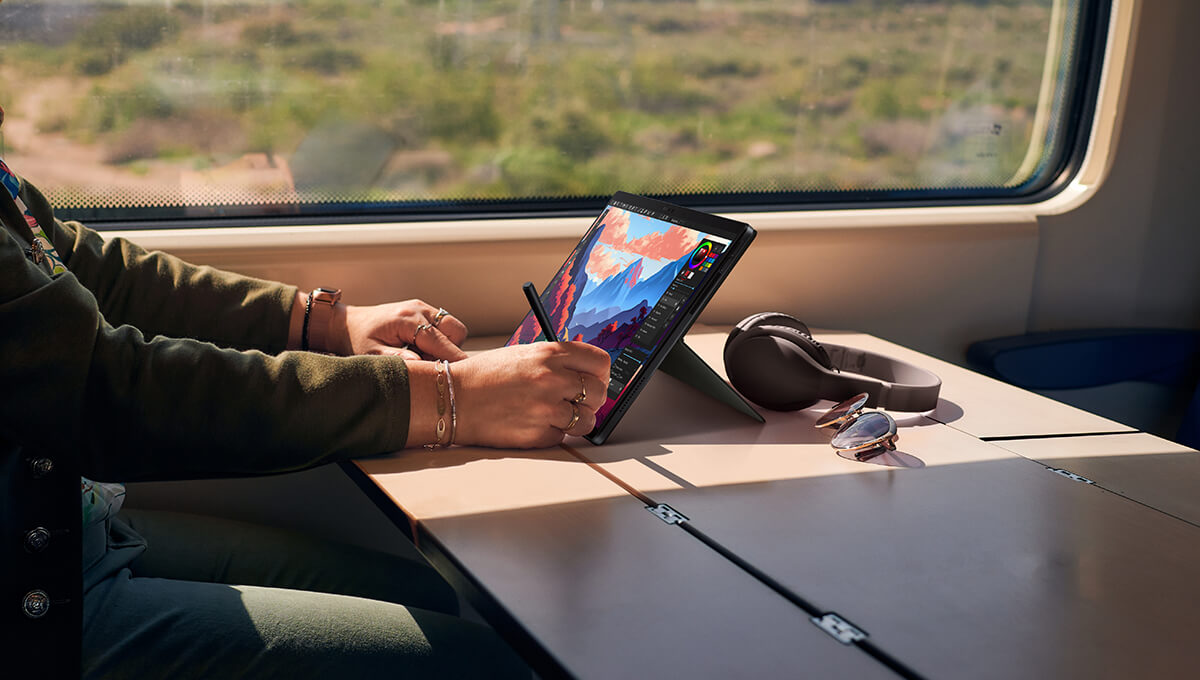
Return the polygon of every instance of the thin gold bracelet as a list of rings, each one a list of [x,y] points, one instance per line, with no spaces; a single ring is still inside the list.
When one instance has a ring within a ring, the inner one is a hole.
[[[435,442],[425,445],[427,449],[432,450],[444,447],[443,438],[446,433],[447,423],[445,416],[447,395],[447,383],[448,363],[444,360],[435,362],[436,376],[436,383],[438,398],[437,404],[438,418],[435,433]]]
[[[450,426],[449,435],[446,446],[453,446],[457,430],[457,421],[456,406],[454,388],[449,362],[443,361],[445,365],[446,382],[447,382],[449,400]]]

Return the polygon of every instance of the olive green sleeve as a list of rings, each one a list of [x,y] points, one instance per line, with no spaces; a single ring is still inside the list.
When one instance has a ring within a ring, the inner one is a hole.
[[[44,226],[70,272],[96,297],[102,316],[115,326],[132,325],[149,337],[159,335],[208,341],[224,347],[261,350],[273,354],[286,349],[289,320],[297,289],[293,286],[243,276],[205,266],[194,266],[164,252],[149,252],[122,238],[106,239],[81,224],[56,220],[47,201],[34,186],[22,181],[22,192],[31,211]]]
[[[224,329],[210,340],[223,344],[280,350],[286,340],[289,288],[186,265],[165,255],[145,252],[127,243],[106,244],[93,232],[57,223],[52,237],[69,270],[53,277],[27,259],[22,244],[6,228],[0,227],[0,428],[5,439],[30,448],[79,452],[83,475],[102,481],[141,481],[276,473],[403,448],[408,435],[409,391],[406,363],[398,357],[334,357],[305,352],[241,351],[198,340],[173,337],[193,334],[205,337],[210,326]],[[103,311],[110,309],[121,326],[111,326]],[[261,316],[269,330],[252,323],[250,316]],[[214,314],[232,323],[211,323]]]
[[[103,319],[94,296],[69,272],[52,278],[27,260],[20,245],[6,229],[0,228],[0,407],[0,425],[7,439],[29,446],[68,447],[80,453],[83,475],[104,481],[134,481],[263,474],[295,470],[327,462],[400,449],[407,439],[409,404],[406,364],[397,357],[333,357],[304,352],[285,352],[277,356],[222,348],[200,341],[160,337],[148,340],[133,326],[112,327]]]
[[[95,479],[134,481],[264,474],[298,470],[329,462],[397,450],[405,446],[409,411],[407,373],[405,363],[397,357],[334,357],[305,352],[285,352],[274,357],[257,351],[238,351],[192,340],[157,337],[148,341],[131,325],[114,329],[101,321],[94,344],[81,417],[83,474]]]

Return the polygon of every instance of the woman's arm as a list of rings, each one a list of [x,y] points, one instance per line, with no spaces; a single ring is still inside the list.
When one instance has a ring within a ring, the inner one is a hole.
[[[197,310],[178,300],[167,308],[140,309],[139,302],[163,297],[134,286],[148,270],[137,266],[132,280],[116,270],[105,284],[104,267],[120,268],[125,256],[183,274],[195,284],[185,287],[183,298],[203,294],[207,278],[221,273],[180,263],[160,253],[148,253],[122,241],[108,247],[95,233],[58,224],[55,247],[68,235],[86,247],[73,249],[69,273],[52,278],[26,261],[19,245],[0,228],[0,323],[0,371],[2,424],[17,442],[35,442],[51,431],[56,441],[83,451],[85,473],[97,479],[165,479],[234,474],[261,474],[298,469],[338,459],[372,454],[434,442],[439,398],[434,363],[398,356],[341,358],[306,352],[284,352],[278,356],[221,348],[209,343],[171,337],[171,329],[206,323],[203,302]],[[580,343],[553,343],[505,348],[466,359],[457,345],[466,334],[465,325],[446,315],[436,329],[415,330],[437,318],[436,310],[416,300],[372,307],[346,308],[342,351],[395,354],[407,336],[424,355],[460,359],[452,369],[459,399],[459,443],[509,447],[549,446],[568,434],[586,434],[591,428],[608,383],[608,356],[603,350]],[[261,333],[284,349],[296,321],[294,304],[303,300],[294,289],[233,276],[238,296],[269,298],[251,303],[288,311]],[[113,309],[124,312],[126,324],[114,328],[105,318],[95,295],[76,278],[75,266],[101,284]],[[209,339],[238,346],[229,334]],[[280,289],[291,296],[286,306],[277,301]],[[161,336],[147,339],[143,325]],[[245,304],[229,312],[245,316]],[[586,390],[588,401],[574,399]]]
[[[69,272],[52,278],[26,260],[20,244],[4,229],[0,229],[0,414],[0,428],[8,440],[35,449],[47,444],[79,452],[84,474],[105,481],[262,474],[299,469],[328,461],[395,450],[408,444],[409,392],[407,365],[400,357],[335,357],[305,352],[284,352],[278,356],[220,348],[210,343],[159,336],[149,340],[133,326],[112,327],[101,315],[96,300]]]
[[[415,360],[425,358],[457,361],[467,357],[460,347],[468,335],[467,327],[457,318],[420,300],[412,300],[368,306],[347,305],[340,302],[334,305],[331,314],[310,314],[310,350],[346,356],[372,354],[393,355]],[[305,314],[309,304],[309,294],[297,291],[292,307],[287,344],[287,349],[301,349]],[[329,324],[317,334],[311,325],[323,322]],[[324,342],[313,342],[313,338],[322,338]]]
[[[22,193],[31,211],[48,230],[55,247],[71,272],[96,297],[102,315],[115,326],[130,324],[149,336],[192,338],[238,349],[258,349],[273,355],[287,349],[301,349],[308,294],[291,286],[188,263],[164,252],[149,252],[124,239],[106,239],[81,224],[55,220],[51,206],[35,187],[22,181]],[[439,319],[435,329],[418,335],[416,329],[435,320],[439,310],[417,299],[373,306],[335,305],[331,314],[312,314],[310,322],[329,324],[319,331],[310,328],[310,337],[323,339],[309,346],[309,350],[340,355],[385,354],[413,359],[432,358],[456,361],[465,358],[460,346],[467,336],[467,327],[452,315]]]
[[[293,286],[247,277],[205,266],[195,266],[162,252],[149,252],[124,239],[106,239],[81,224],[56,220],[47,201],[33,185],[22,181],[22,195],[31,212],[46,229],[69,271],[94,295],[101,313],[113,326],[132,325],[149,337],[157,335],[203,340],[225,347],[262,350],[273,355],[287,348],[289,327],[298,290]]]

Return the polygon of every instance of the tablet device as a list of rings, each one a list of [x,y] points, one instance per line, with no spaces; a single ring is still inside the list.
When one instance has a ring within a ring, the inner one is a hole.
[[[686,333],[757,233],[749,225],[648,198],[620,192],[614,195],[550,282],[539,295],[559,340],[580,340],[606,350],[612,359],[611,380],[605,403],[597,410],[596,427],[585,437],[594,444],[603,444],[661,362]],[[505,345],[523,344],[545,339],[535,316],[530,311]]]

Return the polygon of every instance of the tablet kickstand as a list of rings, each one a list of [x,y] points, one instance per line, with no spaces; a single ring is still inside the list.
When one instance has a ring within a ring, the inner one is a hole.
[[[764,418],[693,350],[680,339],[658,366],[659,370],[688,384],[715,399],[760,422],[765,422]]]

